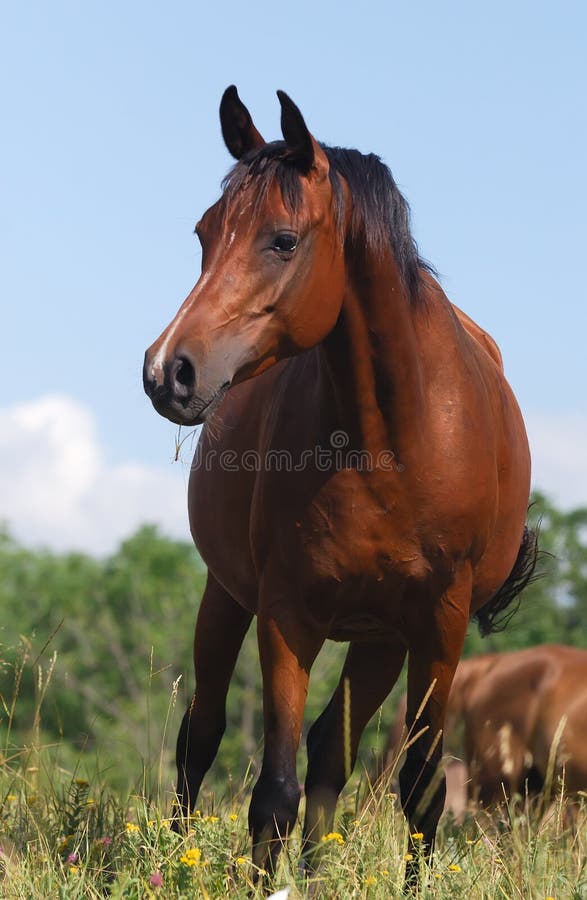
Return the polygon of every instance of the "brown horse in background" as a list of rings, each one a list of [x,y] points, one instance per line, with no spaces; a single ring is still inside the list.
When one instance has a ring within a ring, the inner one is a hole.
[[[460,754],[452,735],[463,726],[462,750],[468,771],[467,790],[469,799],[488,808],[513,797],[538,794],[562,778],[567,797],[587,790],[587,650],[559,645],[542,645],[517,651],[486,654],[462,661],[456,671],[447,706],[445,736],[453,753]],[[386,769],[392,765],[407,736],[403,722],[405,714],[405,698],[401,699],[384,756]]]
[[[210,573],[196,623],[194,654],[196,690],[178,735],[178,796],[185,814],[193,807],[203,776],[214,759],[225,725],[225,697],[243,637],[256,614],[264,701],[264,755],[248,814],[256,866],[273,866],[282,839],[295,824],[300,794],[295,763],[311,666],[326,639],[351,642],[338,687],[309,734],[304,849],[311,862],[321,835],[331,828],[337,797],[349,776],[364,727],[390,691],[408,654],[408,723],[422,704],[427,733],[410,750],[401,774],[402,804],[413,832],[421,831],[430,849],[445,796],[442,778],[436,778],[448,695],[471,614],[488,632],[528,579],[535,560],[535,537],[524,526],[529,494],[529,453],[523,422],[493,340],[450,303],[420,256],[410,233],[408,209],[390,173],[377,156],[317,144],[295,104],[280,91],[283,141],[265,143],[233,86],[223,96],[220,111],[224,141],[238,162],[225,180],[223,194],[195,228],[202,245],[202,275],[173,320],[145,355],[144,386],[157,411],[176,424],[205,424],[189,481],[190,530]]]

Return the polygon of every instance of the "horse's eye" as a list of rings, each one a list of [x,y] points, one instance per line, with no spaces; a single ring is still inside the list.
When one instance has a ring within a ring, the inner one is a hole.
[[[292,254],[297,246],[297,236],[290,233],[282,233],[276,235],[273,241],[272,249],[279,253],[286,254]]]

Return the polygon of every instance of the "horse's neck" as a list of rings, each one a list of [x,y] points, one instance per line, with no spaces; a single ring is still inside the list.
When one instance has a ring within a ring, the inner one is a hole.
[[[331,385],[339,418],[352,430],[360,446],[376,452],[388,449],[399,450],[402,442],[411,440],[420,420],[419,416],[424,400],[424,386],[413,311],[392,259],[372,262],[367,271],[351,272],[338,324],[323,346]]]

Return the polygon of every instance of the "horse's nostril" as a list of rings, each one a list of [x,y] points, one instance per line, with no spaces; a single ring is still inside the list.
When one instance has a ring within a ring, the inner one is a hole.
[[[187,398],[191,396],[195,383],[195,370],[193,365],[187,357],[183,356],[176,358],[172,366],[171,377],[174,392],[178,397]]]
[[[193,386],[195,379],[195,374],[193,366],[187,359],[184,358],[179,360],[179,366],[177,370],[176,377],[177,382],[187,387]]]

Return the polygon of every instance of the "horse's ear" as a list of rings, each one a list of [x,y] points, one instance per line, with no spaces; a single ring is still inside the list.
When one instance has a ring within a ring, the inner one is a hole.
[[[312,169],[321,176],[325,176],[328,172],[329,167],[326,155],[320,146],[312,136],[298,107],[285,92],[278,89],[277,93],[281,107],[281,127],[284,139],[301,170],[304,174],[308,174]]]
[[[250,113],[239,97],[236,87],[232,85],[225,90],[220,103],[220,116],[223,139],[231,155],[238,160],[250,150],[259,149],[265,145],[265,141],[254,125]]]

